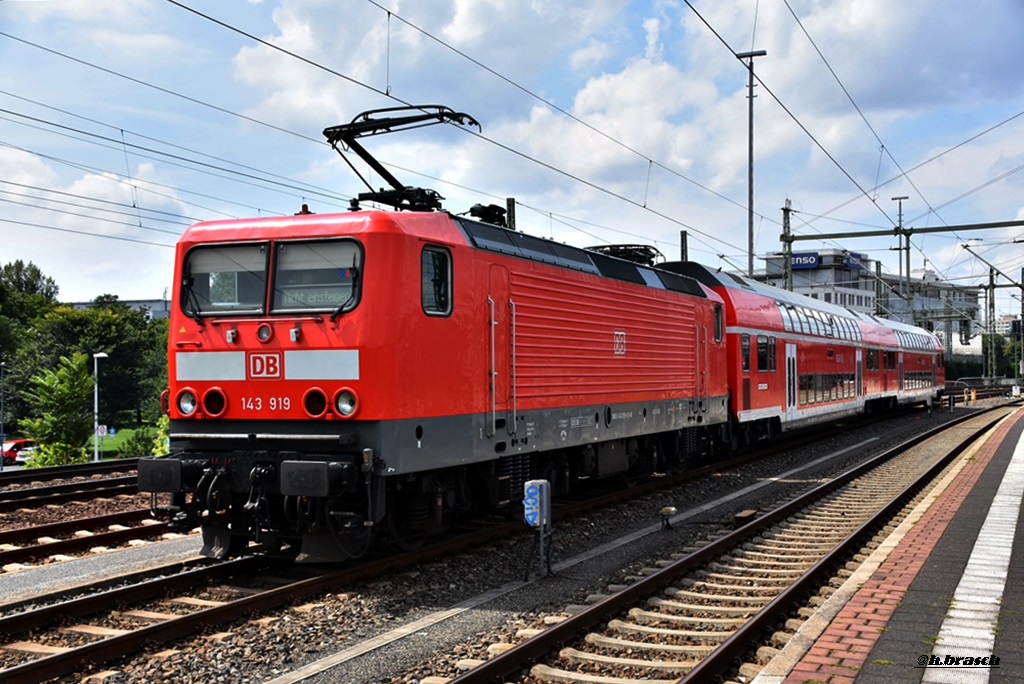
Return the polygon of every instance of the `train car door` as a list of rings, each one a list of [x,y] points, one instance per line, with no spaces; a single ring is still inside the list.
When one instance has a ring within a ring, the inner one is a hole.
[[[489,362],[488,397],[488,436],[493,436],[508,427],[509,432],[514,432],[514,416],[510,424],[507,414],[511,406],[514,413],[514,398],[513,381],[514,331],[514,305],[510,299],[509,274],[505,266],[491,265],[489,276],[489,291],[487,299]]]
[[[791,421],[797,419],[798,395],[798,375],[796,365],[796,344],[790,343],[786,343],[785,359],[786,367],[786,420]]]
[[[902,391],[905,389],[904,378],[904,355],[902,351],[898,353],[898,386],[897,384],[898,391]]]
[[[855,365],[855,377],[856,399],[861,399],[863,395],[863,349],[857,349],[855,354],[856,358]]]

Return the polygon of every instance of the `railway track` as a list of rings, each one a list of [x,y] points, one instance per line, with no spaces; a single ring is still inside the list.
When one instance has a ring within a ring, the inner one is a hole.
[[[43,558],[56,557],[60,560],[66,560],[62,556],[85,553],[97,547],[108,548],[136,540],[150,539],[168,533],[168,523],[152,520],[149,509],[138,509],[123,512],[4,531],[0,532],[0,568],[5,568],[10,564],[18,564]]]
[[[155,644],[164,643],[299,600],[303,597],[327,591],[336,592],[353,583],[382,576],[497,539],[523,533],[523,525],[519,520],[511,522],[478,523],[460,530],[453,537],[400,556],[377,559],[336,572],[318,573],[311,577],[301,566],[290,571],[305,575],[293,581],[275,580],[267,574],[288,572],[288,563],[262,557],[250,557],[227,563],[180,572],[164,578],[149,579],[86,597],[67,599],[57,595],[32,598],[30,607],[21,612],[18,606],[0,606],[0,633],[9,636],[0,646],[0,682],[32,682],[82,671],[85,667],[130,655]],[[574,515],[598,505],[607,505],[646,490],[646,485],[627,491],[602,492],[584,500],[562,503],[555,512],[556,519]],[[27,532],[33,536],[48,529],[37,527]]]
[[[746,677],[759,671],[758,661],[772,654],[771,634],[791,616],[870,540],[873,534],[893,520],[955,457],[1010,411],[1006,407],[944,425],[883,454],[689,554],[664,565],[589,606],[581,608],[548,629],[523,634],[529,638],[516,645],[500,645],[495,651],[504,651],[451,680],[453,684],[477,684],[485,682],[558,682],[599,683],[704,681],[735,674],[740,663]],[[956,433],[956,446],[949,447],[950,435]]]
[[[345,586],[364,579],[375,578],[502,537],[523,533],[521,521],[474,526],[471,532],[400,557],[377,560],[342,571],[297,579],[286,584],[254,586],[245,580],[263,575],[284,573],[281,566],[268,559],[244,559],[253,565],[226,565],[227,571],[203,570],[211,575],[203,582],[174,578],[165,587],[150,579],[144,588],[120,588],[114,593],[70,601],[32,599],[32,609],[0,618],[0,634],[11,635],[0,646],[0,681],[31,681],[81,672],[85,668],[132,654],[156,644],[181,638],[199,630],[208,631],[222,624],[267,611],[316,593],[343,591]],[[624,492],[609,492],[593,500],[562,504],[554,511],[557,517],[574,515],[598,504],[605,505],[642,492],[646,485]],[[179,602],[167,597],[187,585],[184,594],[177,595]],[[734,467],[751,457],[747,455],[728,464]],[[1,612],[11,613],[12,607],[0,607]],[[685,474],[693,478],[701,471]],[[754,458],[765,456],[761,450]],[[51,604],[37,609],[40,603]]]
[[[122,495],[137,495],[136,476],[130,475],[121,477],[79,480],[59,484],[15,489],[0,490],[0,512],[8,512],[24,508],[34,508],[49,505],[57,505],[69,502]]]
[[[266,575],[271,566],[266,559],[248,558],[226,563],[195,567],[181,566],[169,569],[166,575],[67,600],[61,595],[43,596],[32,599],[33,608],[5,614],[0,620],[0,634],[6,635],[0,651],[0,680],[7,682],[36,682],[63,675],[90,664],[125,655],[150,643],[158,643],[188,634],[202,626],[217,624],[218,619],[230,620],[256,608],[256,597],[274,580]]]
[[[135,470],[138,459],[117,460],[43,468],[25,468],[0,472],[0,513],[26,508],[35,509],[49,505],[59,505],[70,502],[137,493]]]

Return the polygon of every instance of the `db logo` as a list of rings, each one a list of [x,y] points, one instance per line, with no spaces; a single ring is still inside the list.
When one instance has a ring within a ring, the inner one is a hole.
[[[249,379],[282,379],[282,364],[281,355],[279,352],[249,353],[247,357],[247,372]]]
[[[626,355],[626,331],[613,331],[613,346],[615,355]]]

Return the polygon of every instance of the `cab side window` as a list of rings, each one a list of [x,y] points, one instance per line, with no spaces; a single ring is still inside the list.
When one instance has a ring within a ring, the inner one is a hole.
[[[450,315],[452,308],[452,262],[450,252],[445,248],[433,246],[425,246],[422,251],[421,262],[421,302],[423,310],[427,315],[443,316]]]

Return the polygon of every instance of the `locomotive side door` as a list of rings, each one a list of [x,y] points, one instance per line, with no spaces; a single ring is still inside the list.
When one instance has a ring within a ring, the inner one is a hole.
[[[707,413],[709,406],[709,397],[710,393],[708,372],[709,360],[709,347],[707,343],[707,327],[696,323],[693,327],[695,335],[696,385],[695,390],[698,412]]]
[[[796,344],[786,342],[786,349],[786,420],[791,421],[797,419],[798,393],[798,375],[796,365]]]
[[[509,274],[505,266],[491,265],[489,276],[489,289],[487,301],[489,364],[487,435],[493,436],[506,428],[513,434],[515,425],[514,414],[510,422],[508,410],[515,411],[514,388],[514,304],[510,298]]]

